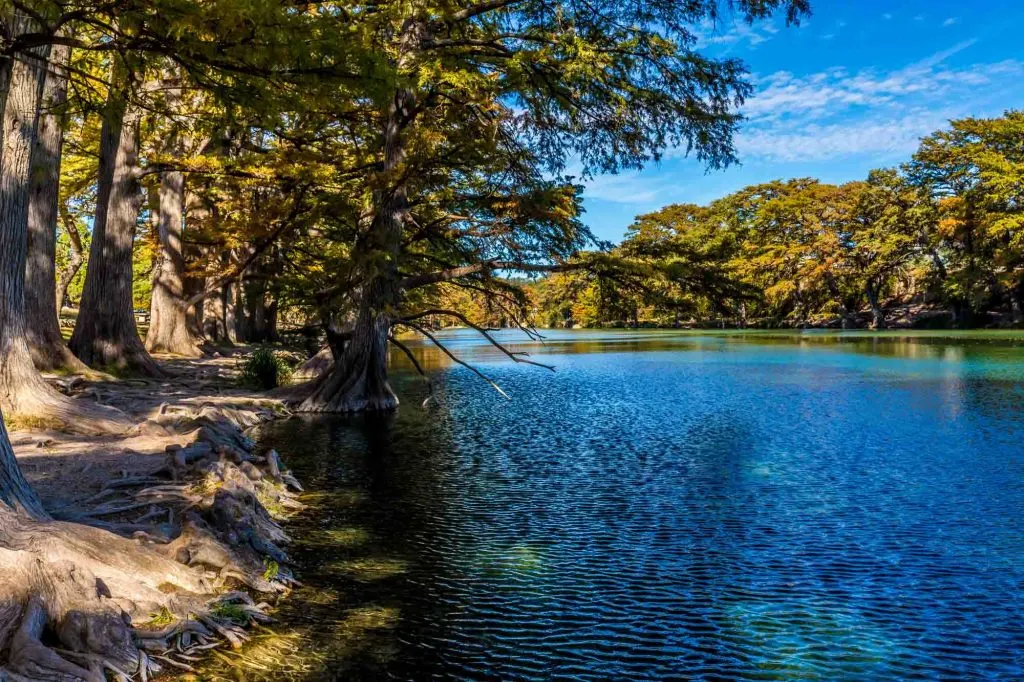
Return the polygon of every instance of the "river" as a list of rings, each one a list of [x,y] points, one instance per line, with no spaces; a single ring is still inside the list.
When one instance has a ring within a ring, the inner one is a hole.
[[[755,680],[1024,679],[1024,334],[731,333],[550,331],[544,344],[529,344],[510,332],[499,335],[557,371],[511,363],[473,333],[455,330],[440,337],[455,353],[480,367],[512,396],[508,402],[478,378],[420,342],[409,342],[435,379],[436,399],[423,409],[426,382],[400,369],[395,382],[404,404],[394,417],[290,419],[268,428],[262,442],[278,449],[312,492],[309,511],[294,523],[293,554],[304,586],[282,605],[277,637],[265,637],[262,675],[272,679]]]

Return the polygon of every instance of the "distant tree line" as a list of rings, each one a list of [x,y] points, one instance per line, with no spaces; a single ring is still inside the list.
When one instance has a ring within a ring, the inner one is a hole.
[[[589,269],[553,274],[532,287],[539,321],[548,326],[676,326],[680,325],[885,327],[921,325],[969,327],[1024,323],[1024,112],[1010,111],[1000,118],[954,120],[949,128],[924,138],[912,159],[901,167],[872,171],[866,179],[837,186],[806,178],[753,185],[704,206],[677,204],[636,218],[622,243],[610,252],[632,266],[604,276]]]

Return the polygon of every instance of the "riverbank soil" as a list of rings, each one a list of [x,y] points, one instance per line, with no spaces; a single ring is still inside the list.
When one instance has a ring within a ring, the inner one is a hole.
[[[106,673],[145,680],[161,672],[189,672],[208,649],[240,647],[247,637],[246,626],[267,621],[266,608],[293,584],[281,521],[298,508],[298,482],[284,469],[276,451],[257,452],[250,434],[262,423],[286,413],[281,405],[237,386],[236,358],[163,361],[168,378],[95,381],[73,376],[47,376],[48,381],[73,398],[118,408],[135,425],[122,436],[86,437],[48,429],[46,422],[9,424],[15,456],[51,518],[0,520],[0,680],[63,679],[103,680]]]

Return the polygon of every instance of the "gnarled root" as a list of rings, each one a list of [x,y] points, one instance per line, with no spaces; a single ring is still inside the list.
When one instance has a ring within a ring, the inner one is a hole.
[[[141,659],[131,629],[132,618],[144,618],[158,608],[183,615],[204,603],[213,589],[202,573],[161,556],[147,544],[90,527],[60,522],[34,521],[10,512],[1,512],[0,523],[0,574],[5,578],[0,589],[0,655],[6,652],[6,669],[22,678],[103,681],[103,669],[135,671]],[[44,644],[43,633],[49,634],[59,649]]]
[[[101,682],[107,670],[120,679],[135,676],[144,681],[164,668],[191,671],[200,654],[225,642],[239,648],[247,637],[242,627],[267,621],[266,607],[240,591],[210,598],[233,580],[259,593],[279,593],[292,583],[283,546],[289,540],[276,519],[301,506],[287,487],[298,485],[273,451],[261,456],[254,454],[254,443],[242,431],[268,415],[206,406],[176,425],[198,439],[186,447],[169,447],[167,466],[151,475],[113,481],[95,498],[102,506],[73,517],[82,523],[28,519],[0,506],[0,680],[78,680]],[[176,622],[164,631],[136,626],[157,614]],[[134,535],[125,538],[108,530]]]

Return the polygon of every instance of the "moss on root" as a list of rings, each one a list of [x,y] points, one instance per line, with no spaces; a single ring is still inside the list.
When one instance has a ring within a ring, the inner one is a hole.
[[[50,416],[24,415],[20,414],[10,415],[4,414],[4,423],[8,431],[17,431],[50,430],[55,431],[64,430],[67,425],[64,421]]]

